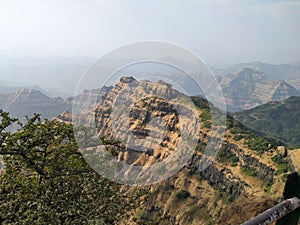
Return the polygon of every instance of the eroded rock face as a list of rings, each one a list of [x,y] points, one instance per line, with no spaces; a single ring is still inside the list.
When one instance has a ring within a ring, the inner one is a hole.
[[[53,121],[62,122],[69,124],[72,123],[72,114],[68,111],[66,111],[56,117],[52,119]]]
[[[203,170],[199,166],[201,162],[201,157],[198,155],[194,155],[194,156],[189,165],[191,172],[194,173],[198,174],[199,176],[205,180],[207,180],[209,184],[217,190],[224,192],[233,200],[237,198],[244,190],[245,185],[248,185],[243,181],[239,178],[234,176],[234,175],[231,171],[231,170],[225,167],[218,168],[216,164],[212,162],[210,166]]]
[[[118,156],[118,160],[123,160],[132,164],[141,166],[148,165],[161,161],[169,156],[177,148],[180,137],[185,132],[189,134],[192,139],[197,140],[197,131],[198,127],[193,119],[197,118],[197,114],[188,107],[189,103],[187,101],[185,106],[182,102],[187,97],[175,90],[168,84],[162,81],[154,83],[147,81],[138,81],[131,77],[122,77],[118,83],[107,93],[100,98],[95,108],[95,113],[96,128],[99,135],[111,139],[117,139],[121,141],[123,147],[127,152],[122,151]]]
[[[286,158],[288,153],[286,147],[284,146],[278,146],[276,150],[277,152],[277,156],[282,159],[282,158]]]
[[[245,151],[234,144],[233,143],[223,142],[222,149],[223,151],[228,152],[228,153],[238,157],[239,161],[243,167],[247,168],[253,171],[258,178],[264,181],[269,183],[273,183],[274,182],[274,178],[275,170],[271,167],[261,162],[258,158],[245,153]]]
[[[290,163],[292,167],[292,170],[295,171],[299,172],[300,170],[300,149],[296,149],[288,151],[288,160]]]

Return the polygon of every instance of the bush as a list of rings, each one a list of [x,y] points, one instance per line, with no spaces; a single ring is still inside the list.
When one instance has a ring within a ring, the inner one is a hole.
[[[185,190],[181,190],[181,191],[176,192],[174,196],[174,198],[177,202],[178,201],[184,200],[190,196],[190,193],[189,192]]]
[[[217,154],[217,159],[219,162],[226,163],[237,163],[239,161],[238,157],[236,157],[233,153],[222,150],[220,150]]]
[[[185,211],[185,215],[190,216],[196,215],[194,214],[197,213],[199,210],[199,205],[198,207],[197,203],[196,203],[192,205]]]
[[[255,170],[252,169],[248,167],[242,166],[241,169],[241,171],[250,176],[256,176],[256,174]]]
[[[276,175],[283,174],[281,173],[286,173],[291,170],[290,165],[289,167],[288,163],[281,159],[276,156],[274,156],[273,158],[272,156],[272,161],[276,163],[278,166],[278,170],[276,171]]]
[[[271,143],[268,142],[265,138],[261,137],[251,137],[253,138],[249,138],[247,142],[248,147],[251,149],[259,152],[259,154],[263,154],[262,153],[269,150],[269,146],[271,145],[272,147]]]

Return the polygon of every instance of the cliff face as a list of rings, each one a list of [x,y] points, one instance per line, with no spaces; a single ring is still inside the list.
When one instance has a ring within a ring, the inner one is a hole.
[[[290,151],[289,151],[288,155],[288,159],[290,163],[293,170],[296,171],[300,171],[300,149],[295,149]]]
[[[198,145],[189,160],[181,170],[166,180],[159,183],[144,187],[133,187],[123,186],[122,191],[129,194],[138,189],[144,189],[145,193],[140,199],[140,203],[135,209],[124,216],[121,224],[235,224],[241,223],[272,205],[282,195],[283,183],[283,173],[278,172],[280,166],[271,159],[277,156],[276,146],[269,144],[266,150],[252,150],[248,144],[248,136],[239,137],[240,133],[233,133],[229,130],[226,131],[219,153],[215,159],[204,155],[203,149],[211,136],[210,128],[204,124],[208,121],[204,116],[208,109],[206,101],[198,99],[201,104],[196,111],[201,120],[199,124],[190,122],[193,110],[189,110],[189,104],[179,104],[184,96],[164,82],[137,81],[131,77],[124,77],[113,87],[101,92],[95,105],[95,117],[87,120],[94,119],[98,135],[109,140],[118,140],[119,146],[115,148],[114,155],[117,160],[125,162],[134,166],[149,166],[167,159],[171,155],[175,152],[182,134],[183,124],[190,134],[197,134]],[[209,161],[209,166],[203,170],[201,166],[203,160]],[[63,120],[68,119],[70,115],[66,113],[59,118]],[[239,205],[239,213],[229,218],[228,213],[234,214]],[[111,151],[112,145],[108,140],[107,148]],[[185,112],[185,116],[180,117],[178,112]],[[134,149],[143,143],[143,149]],[[252,141],[257,137],[251,136]],[[250,206],[258,204],[256,208]],[[161,96],[167,96],[167,100]]]
[[[275,169],[264,163],[258,158],[262,158],[258,156],[257,156],[247,153],[241,148],[236,145],[236,144],[225,141],[221,149],[222,150],[237,157],[240,164],[240,165],[253,171],[258,178],[265,181],[265,182],[272,183],[274,182],[274,177]]]
[[[187,97],[175,90],[168,84],[161,81],[154,83],[147,81],[138,81],[131,77],[122,77],[120,81],[110,91],[99,98],[95,108],[95,114],[96,128],[99,136],[104,136],[108,139],[121,141],[121,145],[128,151],[119,153],[118,158],[128,162],[133,165],[148,166],[166,159],[174,151],[179,144],[180,136],[187,135],[196,142],[198,139],[195,134],[197,129],[196,125],[198,114],[188,107],[191,102],[185,101]],[[191,122],[195,119],[195,122]]]

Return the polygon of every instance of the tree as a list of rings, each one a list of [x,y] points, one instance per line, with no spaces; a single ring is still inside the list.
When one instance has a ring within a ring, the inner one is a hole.
[[[41,121],[40,116],[36,115],[32,118],[28,118],[26,124],[22,124],[16,119],[10,118],[8,113],[0,111],[1,120],[0,129],[0,153],[3,157],[5,169],[1,172],[0,179],[0,223],[5,224],[114,224],[124,214],[125,210],[129,210],[129,206],[133,199],[119,193],[120,186],[102,177],[88,166],[79,152],[74,138],[72,125],[47,120]],[[13,123],[19,123],[20,128],[15,132],[10,132],[6,129]]]

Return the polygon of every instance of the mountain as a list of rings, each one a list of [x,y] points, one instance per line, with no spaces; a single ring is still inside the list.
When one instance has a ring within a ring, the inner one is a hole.
[[[5,80],[0,80],[0,94],[10,94],[15,92],[19,90],[20,89],[33,89],[38,90],[45,94],[47,93],[37,85],[32,85],[20,82],[12,82]]]
[[[270,101],[277,101],[284,100],[291,96],[296,96],[300,93],[293,87],[284,81],[278,81],[271,79],[263,73],[249,68],[243,68],[238,71],[219,78],[219,82],[222,88],[226,103],[228,111],[239,111],[248,109],[253,108],[259,105],[264,104]]]
[[[40,87],[46,91],[47,95],[54,97],[58,96],[69,97],[74,95],[76,87],[88,65],[92,62],[92,59],[80,57],[63,58],[47,57],[43,58],[25,57],[12,57],[2,56],[0,59],[0,80],[5,80],[11,84],[10,86],[19,86],[26,87],[35,85]]]
[[[270,102],[252,109],[239,112],[233,114],[234,118],[241,122],[251,129],[264,133],[267,137],[273,137],[279,140],[287,145],[292,148],[296,147],[300,147],[300,139],[299,135],[300,131],[300,97],[291,97],[284,101],[275,102],[275,101]]]
[[[244,68],[250,68],[254,70],[259,71],[265,74],[272,79],[277,80],[284,80],[295,87],[298,90],[300,90],[300,62],[293,63],[289,64],[281,64],[277,65],[265,63],[258,61],[257,62],[243,63],[235,65],[222,69],[217,70],[216,73],[221,76],[224,76],[235,72],[240,70]]]
[[[42,115],[40,117],[50,119],[63,112],[67,110],[71,110],[72,102],[63,99],[58,97],[56,98],[51,98],[41,92],[41,91],[33,89],[20,89],[14,93],[8,94],[0,94],[0,107],[5,111],[9,111],[11,116],[16,117],[24,121],[26,115],[27,116],[32,117],[34,113],[38,113]]]
[[[79,114],[74,114],[75,121],[82,121],[95,123],[96,134],[100,136],[102,145],[101,156],[104,150],[109,153],[114,160],[125,163],[131,166],[120,173],[114,174],[114,168],[99,166],[115,176],[124,175],[124,179],[130,179],[129,175],[135,167],[143,166],[148,167],[160,162],[170,160],[178,151],[177,147],[182,140],[183,128],[197,136],[197,142],[196,149],[184,167],[166,180],[146,186],[132,186],[124,185],[120,190],[128,195],[138,192],[142,193],[134,210],[130,210],[125,214],[119,224],[210,224],[233,225],[241,223],[274,205],[281,199],[286,173],[295,169],[295,158],[298,158],[300,152],[295,150],[286,150],[284,146],[279,146],[270,139],[258,135],[232,117],[228,115],[225,136],[219,139],[221,142],[220,149],[215,158],[206,151],[210,141],[218,138],[213,136],[215,132],[212,126],[209,104],[206,100],[199,97],[192,97],[191,99],[196,108],[195,114],[200,117],[200,122],[194,126],[188,126],[193,118],[180,117],[177,110],[188,111],[189,104],[183,104],[179,101],[187,97],[177,91],[170,85],[161,81],[153,82],[142,80],[137,80],[132,77],[123,77],[111,88],[107,88],[102,91],[87,91],[74,101],[85,103],[93,102],[75,110]],[[82,152],[96,163],[97,156],[93,150],[93,143],[97,145],[94,139],[88,139],[88,133],[82,135],[83,129],[78,132],[82,137],[88,149]],[[56,119],[70,123],[71,113],[65,112]],[[168,165],[162,170],[158,170],[159,176],[163,176],[163,172],[174,167]],[[145,175],[142,170],[137,172],[133,178],[137,179]],[[135,150],[142,142],[146,148]],[[198,125],[200,133],[194,132]],[[168,99],[160,98],[163,93]],[[94,163],[92,168],[98,168]]]

